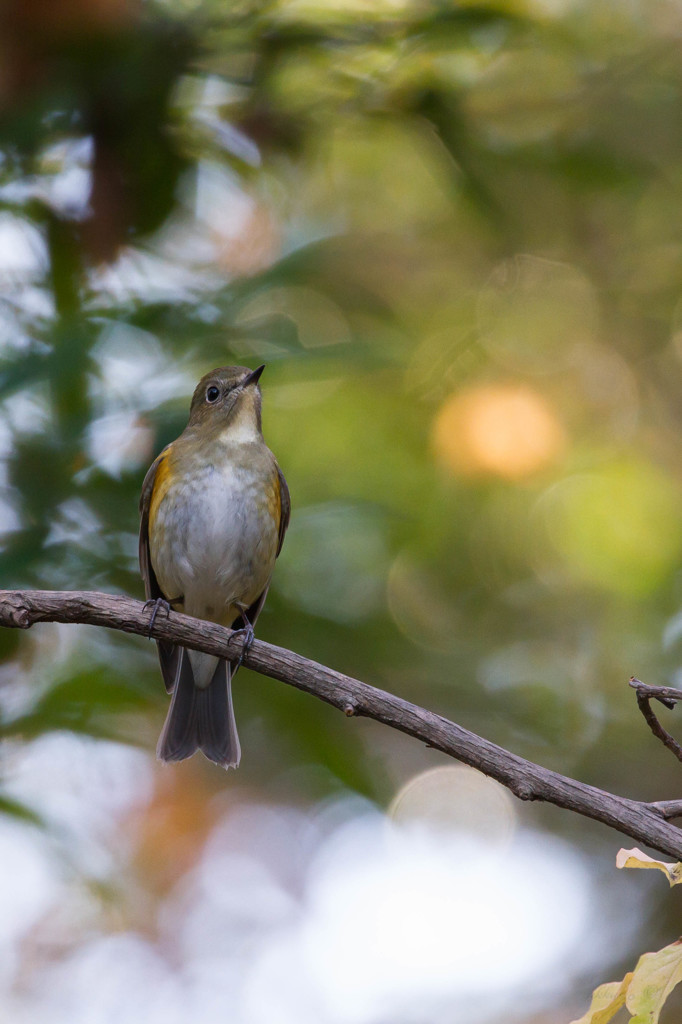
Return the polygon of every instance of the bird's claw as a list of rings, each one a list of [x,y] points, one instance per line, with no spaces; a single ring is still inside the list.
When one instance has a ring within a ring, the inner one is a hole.
[[[242,664],[245,657],[253,644],[255,637],[253,626],[249,623],[244,627],[240,628],[233,631],[228,641],[228,646],[237,637],[243,638],[242,647],[237,663],[234,669],[235,673]]]
[[[157,615],[160,609],[164,609],[167,618],[171,610],[171,604],[163,598],[160,597],[155,599],[150,599],[146,601],[143,607],[145,610],[150,607],[153,607],[148,629],[148,635],[150,639],[152,637],[152,633]]]

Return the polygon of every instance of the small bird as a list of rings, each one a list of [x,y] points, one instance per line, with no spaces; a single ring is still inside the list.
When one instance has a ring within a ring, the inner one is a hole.
[[[264,604],[277,556],[280,552],[290,516],[290,497],[285,479],[262,435],[260,378],[264,365],[254,370],[238,366],[216,368],[202,378],[193,394],[188,425],[180,436],[160,453],[145,476],[140,503],[139,561],[148,604],[154,604],[151,623],[161,605],[244,632],[244,651],[253,640],[253,628]],[[232,705],[231,680],[242,659],[220,658],[164,642],[157,642],[161,671],[172,700],[157,748],[157,758],[167,762],[182,761],[199,749],[212,761],[226,768],[239,765],[240,747]]]

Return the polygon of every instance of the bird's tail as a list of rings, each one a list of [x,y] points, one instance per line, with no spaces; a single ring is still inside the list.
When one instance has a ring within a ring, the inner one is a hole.
[[[212,761],[226,768],[237,767],[240,759],[240,748],[231,696],[231,667],[228,661],[219,659],[209,685],[202,688],[196,686],[189,654],[183,649],[180,657],[170,706],[157,748],[157,757],[164,762],[175,762],[190,757],[198,748]]]

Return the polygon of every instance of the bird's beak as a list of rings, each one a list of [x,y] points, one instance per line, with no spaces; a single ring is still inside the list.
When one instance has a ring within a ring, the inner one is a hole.
[[[262,364],[243,379],[241,383],[242,389],[252,384],[256,384],[258,381],[266,365]]]

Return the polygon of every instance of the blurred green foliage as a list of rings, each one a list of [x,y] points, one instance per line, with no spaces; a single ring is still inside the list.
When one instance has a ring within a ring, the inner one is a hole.
[[[193,382],[214,364],[264,362],[265,432],[290,482],[293,518],[259,635],[450,715],[524,755],[634,796],[675,797],[679,775],[638,719],[626,678],[675,679],[680,645],[682,486],[682,172],[680,12],[677,4],[373,2],[126,3],[122,0],[63,0],[61,4],[11,3],[0,14],[0,344],[1,574],[5,586],[115,589],[142,595],[136,564],[137,499],[143,474],[157,451],[183,428]],[[70,727],[152,745],[166,701],[152,652],[135,639],[86,637],[67,646],[46,629],[44,637],[2,635],[5,737]],[[235,696],[245,744],[243,775],[256,786],[290,775],[292,788],[351,786],[383,801],[412,764],[402,742],[341,719],[322,705],[244,673]]]
[[[137,499],[144,472],[157,452],[183,429],[193,383],[214,364],[266,362],[264,429],[290,483],[294,517],[259,629],[261,636],[442,712],[528,757],[622,793],[649,799],[679,796],[679,770],[641,723],[626,680],[677,681],[682,630],[682,129],[682,14],[677,3],[557,2],[450,3],[425,0],[134,3],[126,0],[13,0],[0,11],[0,568],[3,586],[142,591],[136,564]],[[151,644],[94,630],[46,628],[0,635],[1,735],[18,743],[58,728],[117,738],[153,750],[166,700]],[[242,785],[305,801],[347,786],[382,801],[435,755],[366,722],[349,722],[307,697],[243,671],[236,684],[236,702],[245,755],[238,777],[218,778],[211,765],[197,766],[208,788]],[[40,824],[31,807],[0,794],[0,811]],[[648,935],[652,948],[671,939],[662,913]],[[579,828],[548,813],[548,828]]]

